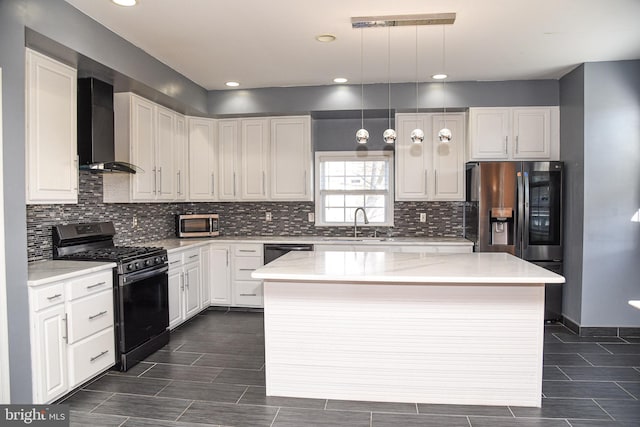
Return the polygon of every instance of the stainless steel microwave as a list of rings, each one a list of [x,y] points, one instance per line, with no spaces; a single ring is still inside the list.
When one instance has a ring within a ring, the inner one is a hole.
[[[177,237],[212,237],[219,236],[219,214],[184,214],[175,216],[176,230]]]

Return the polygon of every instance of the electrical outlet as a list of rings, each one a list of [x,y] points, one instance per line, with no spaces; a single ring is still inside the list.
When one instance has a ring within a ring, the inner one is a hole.
[[[265,215],[265,220],[268,221],[272,221],[272,213],[270,212],[266,212]]]
[[[308,222],[315,222],[315,214],[313,212],[309,212],[311,213],[308,213]]]
[[[132,218],[132,226],[133,228],[137,227],[138,221],[137,217],[135,214]]]
[[[425,223],[426,221],[426,213],[420,213],[419,220],[421,223]]]

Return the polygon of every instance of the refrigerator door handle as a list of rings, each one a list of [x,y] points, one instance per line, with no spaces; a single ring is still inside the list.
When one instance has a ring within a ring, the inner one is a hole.
[[[524,214],[525,216],[524,207],[524,193],[523,172],[517,172],[517,208],[516,225],[515,248],[515,255],[519,257],[523,257],[522,249]]]
[[[525,170],[523,179],[524,183],[524,201],[523,199],[524,213],[523,219],[524,221],[524,225],[522,237],[522,248],[523,256],[524,258],[525,251],[528,247],[529,239],[530,215],[529,196],[529,174]]]

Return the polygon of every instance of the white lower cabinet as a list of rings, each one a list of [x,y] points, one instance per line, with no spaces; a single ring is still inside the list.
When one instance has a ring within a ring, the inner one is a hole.
[[[79,273],[76,277],[64,280],[47,282],[29,286],[29,295],[31,330],[31,348],[33,388],[33,403],[40,404],[52,402],[74,388],[115,364],[114,308],[112,283],[113,277],[112,268],[103,271],[86,274]]]
[[[212,305],[231,305],[231,281],[230,258],[230,247],[226,245],[211,244],[210,249],[210,272],[209,285]]]
[[[200,247],[170,252],[168,256],[169,262],[168,285],[169,311],[169,328],[172,329],[194,316],[204,308],[201,302],[201,260]]]
[[[231,285],[232,293],[232,305],[236,306],[259,307],[263,307],[263,299],[262,280],[251,278],[251,273],[258,268],[264,265],[263,256],[263,244],[236,244],[232,246],[232,281]]]

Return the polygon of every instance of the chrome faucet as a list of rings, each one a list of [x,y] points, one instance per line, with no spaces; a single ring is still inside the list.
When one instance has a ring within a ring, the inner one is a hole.
[[[355,209],[354,218],[354,237],[357,237],[357,215],[359,211],[362,211],[364,219],[364,224],[369,224],[369,221],[367,217],[366,212],[363,207],[359,207]]]

